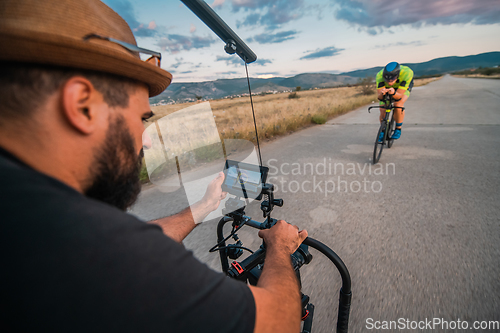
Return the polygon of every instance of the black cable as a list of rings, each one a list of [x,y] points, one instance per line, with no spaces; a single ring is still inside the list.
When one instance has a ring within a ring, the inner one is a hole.
[[[261,155],[260,146],[259,142],[258,133],[255,116],[253,103],[251,90],[249,78],[247,64],[245,60],[245,65],[247,80],[249,90],[251,106],[253,115],[254,125],[256,134],[256,138],[258,149],[260,165],[262,167],[263,165]]]
[[[228,248],[238,248],[249,251],[249,252],[253,254],[254,252],[251,250],[245,247],[239,246],[235,246],[227,245],[229,246],[225,246],[217,248],[216,251],[217,251]],[[214,250],[213,252],[215,252]]]
[[[221,249],[217,247],[222,243],[226,241],[231,237],[245,225],[246,221],[244,219],[243,221],[239,226],[239,227],[233,230],[230,235],[226,237],[226,238],[219,242],[208,251],[211,253],[219,250]]]

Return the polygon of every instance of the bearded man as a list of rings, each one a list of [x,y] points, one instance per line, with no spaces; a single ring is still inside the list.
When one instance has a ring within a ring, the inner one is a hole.
[[[201,263],[180,243],[207,214],[216,209],[225,195],[221,189],[223,174],[211,182],[202,201],[177,214],[147,224],[124,212],[135,200],[140,190],[138,173],[142,154],[143,121],[152,115],[148,98],[159,94],[171,83],[172,75],[160,67],[161,57],[159,53],[137,47],[132,31],[120,16],[98,0],[3,0],[0,4],[0,199],[1,240],[5,259],[2,268],[3,331],[93,332],[298,332],[300,323],[300,295],[290,256],[308,234],[281,220],[271,229],[260,232],[267,245],[266,266],[256,287],[230,279]],[[142,62],[139,52],[152,57]]]

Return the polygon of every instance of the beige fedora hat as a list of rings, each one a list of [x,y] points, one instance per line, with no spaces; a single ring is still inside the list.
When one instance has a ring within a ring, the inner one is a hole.
[[[148,85],[150,96],[156,96],[166,89],[172,80],[172,75],[159,67],[159,60],[153,63],[140,60],[136,42],[129,25],[115,12],[99,0],[0,0],[0,61],[8,61],[51,65],[105,72],[137,80]],[[161,57],[158,53],[153,59],[157,60]],[[146,53],[155,54],[146,50],[140,49]]]

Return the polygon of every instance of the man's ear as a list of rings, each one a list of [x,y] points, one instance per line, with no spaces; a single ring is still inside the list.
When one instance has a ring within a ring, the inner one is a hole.
[[[71,126],[76,130],[85,135],[90,134],[95,130],[97,123],[99,110],[104,102],[101,94],[97,91],[89,80],[80,76],[75,76],[66,81],[62,88],[62,108],[64,116]]]

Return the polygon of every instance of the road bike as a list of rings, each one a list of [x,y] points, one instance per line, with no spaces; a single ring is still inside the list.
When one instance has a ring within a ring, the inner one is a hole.
[[[384,118],[380,125],[376,138],[374,145],[373,158],[373,164],[378,163],[385,145],[389,148],[391,148],[395,140],[392,137],[396,128],[394,116],[394,109],[400,108],[403,112],[405,107],[398,107],[394,105],[395,100],[391,97],[393,95],[385,94],[383,99],[384,105],[376,106],[372,106],[368,108],[368,112],[374,108],[382,108],[386,110],[386,113]],[[382,139],[379,138],[383,132]]]

